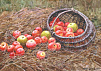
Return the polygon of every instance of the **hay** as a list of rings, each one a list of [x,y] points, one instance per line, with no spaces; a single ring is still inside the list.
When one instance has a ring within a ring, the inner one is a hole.
[[[14,40],[11,34],[12,34],[12,32],[16,30],[20,30],[22,33],[23,34],[27,33],[30,34],[31,34],[31,32],[36,28],[34,27],[41,26],[43,29],[46,28],[46,22],[48,15],[54,10],[50,9],[42,9],[38,8],[32,9],[25,8],[23,9],[19,10],[21,11],[16,12],[12,12],[10,13],[6,12],[6,11],[1,14],[0,19],[0,37],[1,35],[0,40],[4,39],[4,41],[10,44],[13,40],[14,42]],[[11,40],[6,40],[9,38]],[[0,42],[2,42],[1,40]]]
[[[56,52],[52,52],[48,50],[47,49],[47,42],[46,44],[42,44],[38,46],[37,46],[35,50],[30,50],[25,47],[24,48],[26,52],[24,56],[20,57],[18,57],[15,59],[10,59],[9,57],[9,53],[7,52],[1,52],[0,50],[0,70],[3,71],[25,71],[23,70],[30,71],[72,71],[86,71],[90,70],[93,71],[100,71],[101,69],[101,46],[100,48],[101,42],[101,34],[100,29],[97,30],[97,35],[95,39],[95,42],[89,47],[85,50],[77,52],[72,52],[70,51],[66,48],[62,47],[62,49],[60,51]],[[46,29],[46,21],[50,13],[55,10],[50,8],[44,9],[38,8],[32,9],[24,8],[17,12],[6,12],[6,11],[1,14],[0,19],[0,44],[3,41],[7,42],[8,44],[12,44],[13,40],[14,42],[15,40],[12,35],[12,32],[16,30],[20,30],[24,35],[26,33],[31,34],[31,32],[36,28],[34,27],[40,26],[44,29],[42,30]],[[36,58],[36,53],[38,50],[42,50],[46,52],[46,58],[44,60],[40,60]]]

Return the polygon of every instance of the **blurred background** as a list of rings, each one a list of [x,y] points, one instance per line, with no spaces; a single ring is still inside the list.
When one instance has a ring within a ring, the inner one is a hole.
[[[40,8],[52,8],[56,9],[67,8],[74,8],[80,11],[86,15],[88,18],[89,16],[89,19],[93,22],[95,26],[100,25],[101,25],[101,19],[100,21],[101,17],[101,0],[0,0],[0,14],[5,11],[19,11],[21,9],[26,7],[31,8],[39,7]]]

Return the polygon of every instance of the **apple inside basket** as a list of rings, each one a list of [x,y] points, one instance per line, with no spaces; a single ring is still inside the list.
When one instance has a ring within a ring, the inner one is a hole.
[[[67,47],[72,47],[76,48],[80,47],[84,45],[85,47],[85,45],[90,39],[88,41],[88,38],[92,32],[92,28],[90,24],[88,23],[89,19],[82,13],[74,9],[70,8],[67,8],[63,9],[57,10],[50,14],[50,16],[48,18],[47,23],[47,27],[50,32],[51,32],[52,36],[56,38],[57,41],[62,42],[60,43]]]

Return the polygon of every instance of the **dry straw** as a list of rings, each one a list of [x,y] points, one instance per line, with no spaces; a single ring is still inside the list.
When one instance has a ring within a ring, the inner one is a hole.
[[[76,52],[73,52],[64,47],[63,46],[61,50],[56,52],[52,52],[47,49],[48,43],[45,44],[41,44],[34,49],[35,50],[26,49],[28,48],[24,46],[25,52],[24,56],[18,57],[14,59],[10,59],[9,57],[9,53],[8,52],[4,52],[0,51],[0,71],[80,71],[91,70],[100,71],[101,69],[101,52],[100,43],[98,43],[98,40],[101,36],[100,34],[97,34],[98,37],[99,35],[99,38],[97,37],[95,40],[96,43],[94,43],[85,50]],[[9,12],[11,13],[4,12],[0,17],[0,42],[4,41],[8,43],[8,44],[12,44],[13,40],[14,42],[15,40],[12,36],[12,31],[16,30],[20,30],[24,35],[26,33],[31,34],[31,32],[36,28],[34,27],[40,26],[44,29],[43,30],[47,28],[46,22],[48,17],[54,10],[50,8],[44,9],[38,8],[32,9],[24,8],[17,12]],[[40,50],[44,51],[46,52],[46,56],[45,59],[41,60],[37,59],[36,56],[37,51],[39,51]],[[88,23],[89,28],[90,27],[89,24],[91,23]],[[93,26],[92,24],[92,28],[93,30]],[[54,14],[56,12],[55,10]],[[93,32],[95,32],[94,29]],[[98,45],[95,44],[97,43]],[[57,16],[57,13],[56,14]],[[93,34],[92,35],[93,37]]]

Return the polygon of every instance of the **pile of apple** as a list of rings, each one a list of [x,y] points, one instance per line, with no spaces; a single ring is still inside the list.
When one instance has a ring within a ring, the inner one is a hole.
[[[13,59],[17,57],[17,56],[21,56],[25,54],[25,51],[23,47],[25,46],[29,49],[35,49],[37,45],[44,44],[44,43],[48,43],[48,49],[51,51],[57,51],[61,49],[61,44],[60,43],[56,43],[56,39],[52,37],[51,36],[50,32],[46,30],[44,31],[43,32],[41,27],[36,27],[34,31],[33,30],[32,35],[28,34],[26,34],[22,35],[20,31],[17,30],[12,33],[14,34],[12,34],[16,41],[15,41],[10,45],[9,46],[6,42],[2,42],[0,45],[0,50],[5,52],[6,51],[10,53],[9,56],[9,57]],[[36,58],[43,59],[45,58],[45,52],[43,51],[38,51],[36,55],[38,57]]]
[[[54,22],[54,27],[53,28],[55,33],[60,36],[67,37],[72,37],[80,35],[85,31],[81,28],[78,29],[78,25],[75,23],[70,23],[68,22],[64,23],[61,21],[60,20],[58,17],[55,23]],[[56,17],[52,18],[54,19],[49,23],[49,25],[51,28]]]

